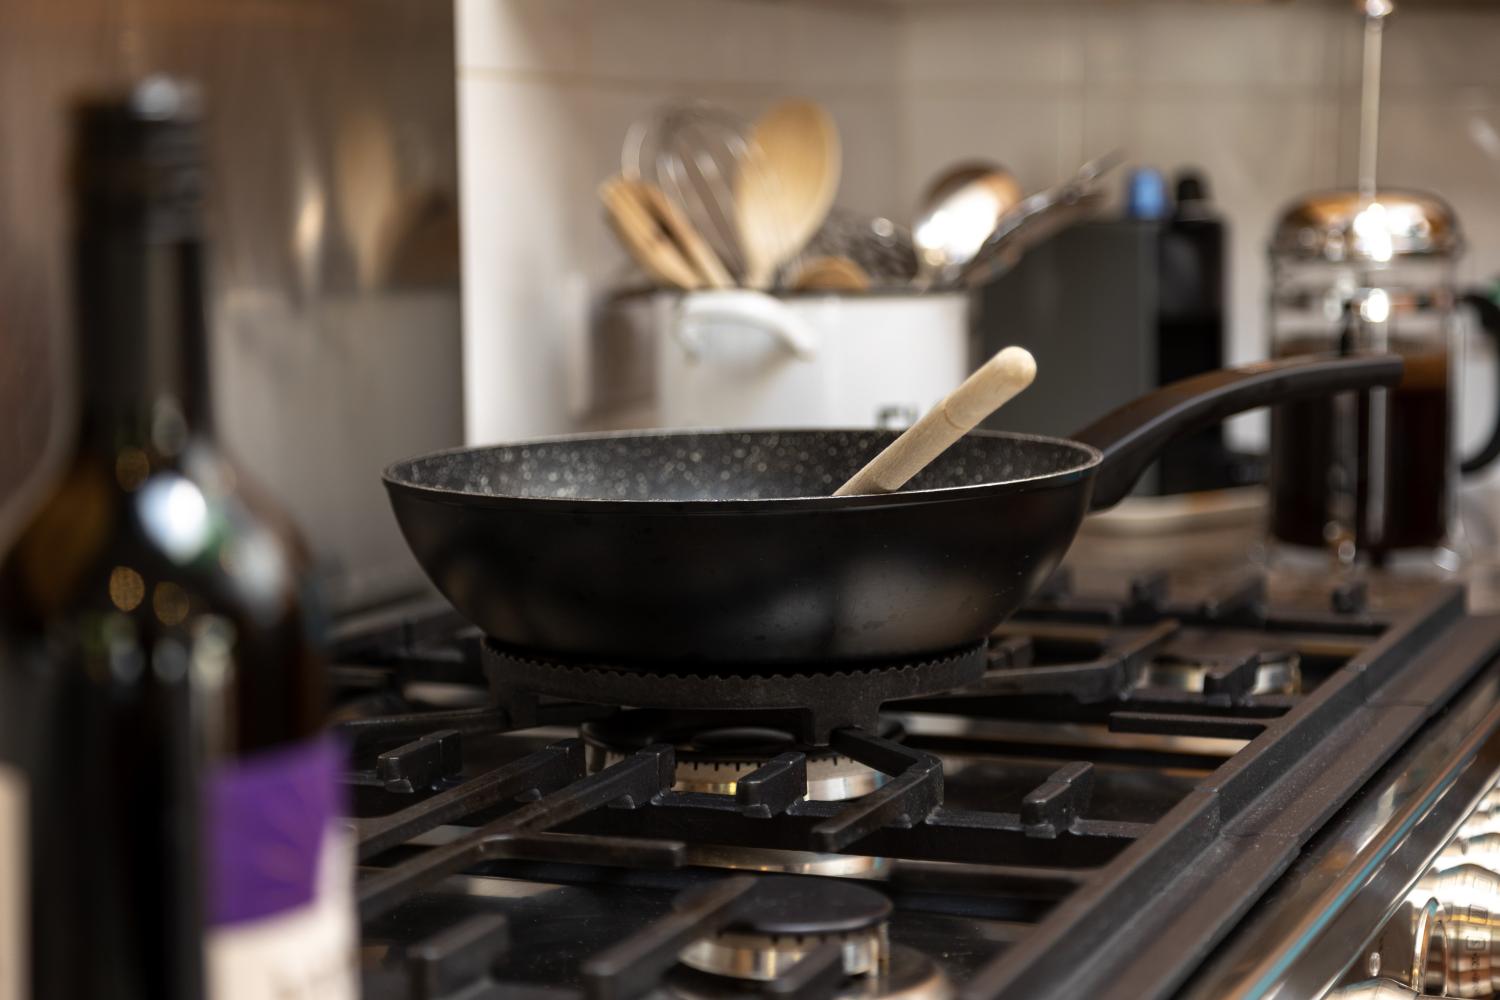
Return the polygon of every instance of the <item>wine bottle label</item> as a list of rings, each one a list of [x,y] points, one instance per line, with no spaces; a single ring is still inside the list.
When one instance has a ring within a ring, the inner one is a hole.
[[[352,848],[340,818],[342,756],[336,740],[328,736],[298,746],[266,753],[216,768],[206,787],[207,855],[209,885],[206,969],[210,1000],[352,1000],[358,995],[357,944],[352,887]]]
[[[25,857],[27,823],[26,786],[19,771],[0,763],[0,1000],[22,1000],[22,985],[25,972],[26,942],[24,920],[28,890]]]

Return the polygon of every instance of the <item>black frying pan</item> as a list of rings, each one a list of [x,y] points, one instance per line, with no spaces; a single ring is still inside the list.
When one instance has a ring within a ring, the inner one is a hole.
[[[1085,514],[1119,502],[1168,440],[1244,410],[1297,397],[1396,383],[1403,368],[1398,357],[1284,360],[1206,374],[1173,384],[1120,408],[1067,440],[987,431],[972,431],[896,494],[836,497],[828,495],[897,435],[879,430],[720,431],[616,434],[447,451],[393,464],[383,475],[401,529],[422,567],[458,610],[501,643],[542,654],[629,666],[695,661],[721,665],[838,665],[930,655],[980,639],[1016,609],[1062,560]]]

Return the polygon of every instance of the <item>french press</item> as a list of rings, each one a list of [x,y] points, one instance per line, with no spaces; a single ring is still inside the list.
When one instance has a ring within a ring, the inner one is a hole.
[[[1327,547],[1342,563],[1364,558],[1380,566],[1393,551],[1426,549],[1440,555],[1452,551],[1456,476],[1477,471],[1500,455],[1500,412],[1481,452],[1460,461],[1455,459],[1454,421],[1461,308],[1472,308],[1486,334],[1500,341],[1500,306],[1483,294],[1456,290],[1455,267],[1465,247],[1456,216],[1440,198],[1420,192],[1384,189],[1370,196],[1356,191],[1330,191],[1303,197],[1282,213],[1271,242],[1272,289],[1271,330],[1272,354],[1395,352],[1403,355],[1407,371],[1395,388],[1280,406],[1273,411],[1271,437],[1271,533],[1276,540],[1293,545]]]

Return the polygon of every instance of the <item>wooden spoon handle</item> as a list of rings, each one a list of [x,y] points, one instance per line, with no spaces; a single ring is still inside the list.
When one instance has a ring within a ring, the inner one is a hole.
[[[838,496],[893,492],[899,489],[967,432],[1030,384],[1035,377],[1036,365],[1030,353],[1021,347],[1007,347],[996,354],[899,437],[877,455],[832,495]]]
[[[691,290],[703,286],[703,279],[653,217],[639,190],[639,184],[617,176],[608,179],[599,186],[598,193],[605,206],[609,218],[626,249],[643,269],[661,284]]]

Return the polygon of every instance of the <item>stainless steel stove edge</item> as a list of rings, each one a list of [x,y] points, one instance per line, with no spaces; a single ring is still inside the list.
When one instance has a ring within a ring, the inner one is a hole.
[[[1391,759],[1348,806],[1305,845],[1298,859],[1178,995],[1185,1000],[1300,1000],[1320,996],[1339,983],[1368,978],[1373,941],[1500,774],[1500,663],[1497,659],[1475,678],[1444,712],[1429,720],[1400,753]],[[1470,631],[1500,636],[1500,617],[1470,619]],[[1380,976],[1401,975],[1386,955]]]

